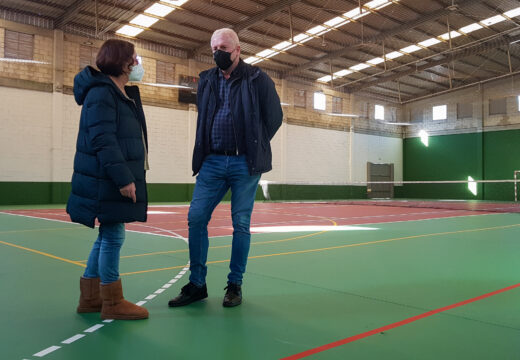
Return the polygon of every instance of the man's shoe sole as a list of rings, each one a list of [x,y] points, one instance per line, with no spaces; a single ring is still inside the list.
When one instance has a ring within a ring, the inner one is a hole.
[[[239,305],[243,302],[241,301],[239,302],[234,304],[234,303],[223,302],[223,307],[234,307]]]
[[[191,299],[188,301],[186,301],[178,303],[174,303],[171,301],[169,301],[168,306],[171,307],[179,307],[188,305],[194,302],[196,302],[204,299],[208,297],[208,296],[206,293],[205,295],[192,299]]]

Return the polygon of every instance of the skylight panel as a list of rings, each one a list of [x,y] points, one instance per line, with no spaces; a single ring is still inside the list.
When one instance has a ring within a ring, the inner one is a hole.
[[[336,17],[324,23],[326,25],[332,27],[338,27],[347,23],[351,21],[341,17]]]
[[[369,63],[373,65],[376,65],[384,62],[384,59],[381,57],[377,57],[379,58],[375,58],[367,61],[367,63]]]
[[[351,70],[358,71],[363,70],[370,67],[370,65],[363,63],[353,66],[350,67]]]
[[[422,48],[416,45],[411,45],[409,46],[404,48],[399,51],[404,52],[409,54],[422,49]]]
[[[490,18],[481,21],[481,23],[487,26],[490,26],[501,22],[506,20],[507,19],[503,16],[501,15],[497,15]]]
[[[266,49],[256,54],[257,57],[261,57],[265,58],[269,56],[270,55],[274,55],[272,54],[277,53],[275,51],[270,49]]]
[[[134,37],[136,36],[144,30],[144,29],[128,25],[124,25],[124,26],[115,32],[118,34],[125,35],[127,36]]]
[[[387,0],[374,0],[365,4],[364,6],[373,9],[379,7],[379,6],[390,2]]]
[[[130,21],[130,23],[144,27],[149,27],[156,23],[159,19],[152,17],[140,14]]]
[[[468,34],[474,31],[479,30],[483,28],[483,26],[478,23],[474,23],[459,29],[459,31],[463,33]]]
[[[321,25],[319,25],[306,31],[308,34],[315,35],[320,35],[322,34],[324,30],[329,31],[331,30]]]
[[[519,16],[520,14],[520,7],[513,9],[508,11],[504,13],[504,15],[510,17],[508,18],[513,18]]]
[[[331,75],[326,75],[328,76],[324,76],[318,79],[317,80],[317,81],[324,82],[330,82],[332,79]]]
[[[280,43],[273,46],[273,48],[277,50],[281,50],[286,48],[293,44],[292,43],[288,41],[284,41]]]
[[[428,47],[441,43],[441,41],[436,38],[432,38],[428,39],[417,44],[424,47]]]
[[[347,17],[348,18],[355,19],[362,14],[362,13],[359,7],[357,7],[343,14],[343,16]],[[367,11],[365,10],[364,10],[365,12]]]
[[[463,35],[457,31],[453,30],[454,31],[440,35],[439,37],[444,40],[449,40],[450,38],[452,39]]]
[[[162,2],[177,6],[181,6],[189,0],[159,0]]]
[[[304,40],[310,40],[310,36],[304,33],[302,33],[293,37],[293,41],[296,42],[302,42]]]
[[[170,13],[175,10],[175,8],[157,3],[155,3],[144,11],[146,13],[157,16],[162,17],[164,17]]]
[[[386,54],[386,58],[389,59],[394,59],[404,55],[404,54],[401,53],[397,51],[393,51],[395,52],[392,52],[388,54]]]
[[[244,60],[245,63],[250,64],[260,59],[257,57],[251,56],[253,57],[250,57]]]
[[[342,77],[348,75],[352,73],[352,71],[347,69],[345,69],[334,73],[333,75],[337,76],[338,77]]]

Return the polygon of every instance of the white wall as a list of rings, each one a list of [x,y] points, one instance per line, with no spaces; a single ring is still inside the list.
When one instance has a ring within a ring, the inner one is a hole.
[[[65,182],[70,181],[81,107],[75,103],[73,96],[60,94],[0,87],[0,170],[0,181],[52,181]],[[394,163],[395,180],[402,180],[402,139],[284,124],[272,140],[273,158],[273,170],[263,175],[263,179],[279,182],[341,183],[366,181],[366,162]],[[149,106],[144,106],[149,135],[150,171],[147,179],[151,183],[192,183],[191,161],[196,123],[196,110],[194,106],[187,111]]]

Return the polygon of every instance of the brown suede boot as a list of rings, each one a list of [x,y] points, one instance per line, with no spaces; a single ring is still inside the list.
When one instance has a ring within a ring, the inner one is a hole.
[[[121,279],[120,279],[112,283],[106,285],[102,284],[100,285],[101,293],[101,297],[103,301],[102,306],[101,315],[101,319],[135,320],[148,318],[149,314],[147,310],[143,307],[138,306],[124,299],[122,288]]]
[[[79,304],[77,308],[77,313],[83,313],[100,312],[102,307],[102,301],[100,295],[100,278],[86,278],[80,277],[80,293]]]

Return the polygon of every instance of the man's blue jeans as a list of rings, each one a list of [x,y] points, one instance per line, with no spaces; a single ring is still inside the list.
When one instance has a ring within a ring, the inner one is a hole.
[[[198,286],[204,285],[207,272],[206,264],[209,244],[207,226],[214,210],[229,189],[231,189],[231,212],[233,227],[232,249],[228,282],[240,285],[245,271],[250,245],[250,221],[260,175],[250,176],[245,155],[236,156],[210,155],[205,159],[197,178],[188,215],[190,262],[190,281]]]
[[[108,284],[119,280],[119,268],[120,250],[125,238],[125,227],[124,223],[115,223],[113,224],[101,224],[99,227],[99,235],[93,246],[88,259],[86,268],[83,277],[88,278],[94,278],[101,277],[101,284]]]

